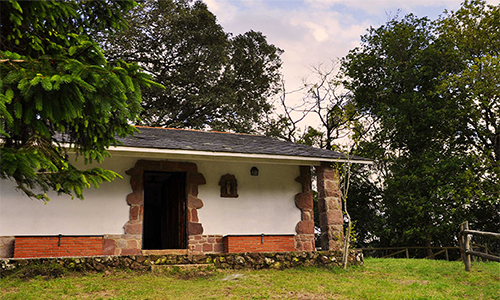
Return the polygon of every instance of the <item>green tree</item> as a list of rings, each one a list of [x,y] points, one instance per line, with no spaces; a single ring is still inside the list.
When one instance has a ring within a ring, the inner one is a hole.
[[[125,24],[123,15],[135,5],[133,1],[1,1],[0,70],[0,132],[1,136],[0,153],[0,178],[15,180],[18,188],[31,197],[48,200],[46,192],[50,190],[83,198],[83,189],[112,179],[119,175],[111,171],[98,168],[79,170],[68,156],[68,152],[73,152],[84,159],[85,163],[99,162],[107,155],[106,148],[117,143],[116,138],[132,134],[136,130],[130,123],[137,122],[141,107],[140,85],[149,85],[153,83],[148,75],[141,71],[137,65],[118,61],[113,63],[106,61],[100,46],[89,37],[97,32],[114,31],[123,28]]]
[[[487,6],[481,1],[464,2],[460,11],[450,13],[435,21],[409,15],[400,20],[396,18],[377,29],[372,28],[362,38],[362,45],[351,51],[343,61],[343,70],[348,77],[346,87],[353,93],[354,101],[360,113],[374,120],[373,127],[365,136],[357,154],[378,159],[378,184],[366,176],[359,183],[351,186],[351,193],[369,190],[372,198],[350,196],[352,219],[363,214],[362,205],[371,204],[374,222],[358,222],[358,229],[364,225],[365,238],[374,240],[384,246],[416,245],[431,246],[452,245],[455,241],[455,233],[459,223],[466,219],[476,221],[480,219],[479,211],[488,211],[492,222],[489,226],[499,226],[498,203],[498,163],[494,153],[498,119],[498,77],[495,77],[494,49],[498,49],[498,7]],[[482,89],[488,86],[488,94]]]
[[[161,1],[145,0],[128,15],[127,19],[131,25],[127,31],[114,36],[104,35],[99,36],[107,56],[114,59],[118,58],[136,62],[151,74],[155,80],[165,86],[165,90],[154,88],[143,90],[144,101],[141,123],[148,126],[222,130],[232,130],[238,132],[250,132],[262,126],[272,109],[268,99],[277,93],[279,86],[282,50],[267,43],[266,39],[261,33],[252,31],[232,37],[216,22],[216,18],[202,1],[175,0]]]

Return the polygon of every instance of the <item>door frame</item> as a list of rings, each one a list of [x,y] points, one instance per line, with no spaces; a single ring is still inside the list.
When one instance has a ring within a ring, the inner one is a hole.
[[[163,160],[145,160],[139,159],[136,163],[134,167],[126,171],[126,175],[130,175],[130,184],[132,192],[126,196],[127,202],[130,207],[129,212],[129,219],[124,226],[125,235],[134,235],[142,237],[143,229],[143,214],[144,210],[143,203],[143,194],[144,190],[143,181],[143,174],[147,171],[170,172],[186,172],[186,191],[185,195],[187,200],[186,219],[187,224],[186,228],[188,241],[187,246],[190,251],[195,246],[188,243],[192,236],[203,234],[203,228],[202,224],[199,220],[197,210],[203,208],[203,201],[198,198],[198,186],[207,183],[202,173],[199,174],[196,163],[184,162],[175,162]]]

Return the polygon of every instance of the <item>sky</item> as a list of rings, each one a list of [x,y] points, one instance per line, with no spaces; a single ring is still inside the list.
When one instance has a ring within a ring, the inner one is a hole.
[[[321,66],[326,69],[337,59],[347,55],[348,51],[360,45],[360,36],[366,33],[370,26],[377,28],[396,16],[402,16],[411,13],[419,17],[427,16],[431,19],[437,19],[444,10],[455,11],[460,8],[462,0],[331,0],[203,0],[225,30],[235,35],[244,33],[249,30],[260,31],[267,37],[268,43],[273,44],[285,51],[281,57],[283,62],[283,73],[287,92],[297,89],[302,85],[304,79],[311,81],[313,67]],[[489,4],[498,4],[500,0],[487,0]]]

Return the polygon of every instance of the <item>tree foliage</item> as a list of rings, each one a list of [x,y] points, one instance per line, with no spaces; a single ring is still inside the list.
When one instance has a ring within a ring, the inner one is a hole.
[[[116,178],[116,173],[98,168],[79,170],[68,158],[67,147],[89,163],[102,160],[108,147],[117,143],[116,138],[130,135],[136,130],[130,123],[137,122],[141,109],[141,97],[140,86],[153,84],[149,75],[141,71],[137,65],[118,61],[112,63],[106,60],[100,46],[89,37],[97,32],[113,32],[125,27],[124,14],[133,7],[134,1],[110,1],[1,1],[0,72],[0,132],[1,136],[0,159],[0,178],[15,180],[18,188],[31,197],[48,200],[46,192],[51,190],[83,198],[83,189]]]
[[[151,74],[155,80],[165,86],[165,90],[154,88],[143,90],[144,101],[141,124],[149,126],[223,130],[232,130],[238,132],[249,132],[259,127],[273,108],[267,100],[278,92],[281,62],[280,57],[282,50],[267,43],[266,38],[259,32],[251,31],[234,37],[228,33],[216,22],[216,18],[202,1],[175,0],[161,1],[144,0],[126,17],[131,25],[129,29],[118,35],[100,35],[99,38],[109,57],[114,59],[118,58],[136,62]]]
[[[441,246],[455,243],[455,233],[459,223],[466,219],[483,229],[492,230],[500,225],[499,162],[498,158],[499,110],[498,52],[500,39],[498,28],[500,24],[500,7],[487,5],[482,1],[468,1],[456,12],[451,12],[434,21],[409,15],[401,19],[395,18],[377,29],[372,28],[362,38],[362,45],[350,52],[343,62],[343,70],[348,77],[345,85],[352,93],[359,113],[371,118],[376,125],[365,135],[357,154],[378,159],[378,183],[362,172],[350,191],[356,195],[366,193],[361,197],[351,195],[350,200],[360,202],[350,205],[353,219],[362,218],[358,223],[366,241],[374,239],[384,246],[408,245]],[[490,217],[486,223],[481,219],[484,213]],[[373,208],[366,215],[366,207]]]

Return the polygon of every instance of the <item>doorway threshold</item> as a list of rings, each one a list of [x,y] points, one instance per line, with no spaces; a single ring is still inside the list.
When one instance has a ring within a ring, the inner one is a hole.
[[[188,253],[188,249],[163,249],[159,250],[141,250],[142,255],[187,255]]]

